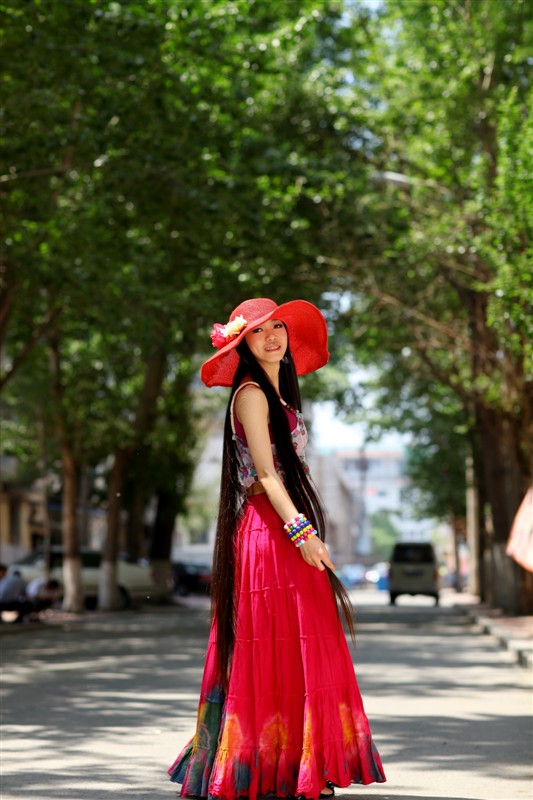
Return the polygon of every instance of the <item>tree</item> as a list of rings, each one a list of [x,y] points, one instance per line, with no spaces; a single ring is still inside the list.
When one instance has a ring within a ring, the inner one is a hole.
[[[351,309],[337,316],[343,339],[364,363],[379,364],[385,374],[397,370],[414,386],[421,384],[446,386],[460,399],[465,417],[470,420],[479,447],[478,472],[494,529],[494,547],[485,539],[487,585],[496,588],[495,603],[510,609],[519,605],[516,587],[525,576],[515,575],[503,556],[503,547],[519,502],[532,476],[532,378],[530,346],[532,327],[527,311],[531,296],[531,274],[525,266],[532,252],[528,192],[525,179],[530,163],[531,119],[527,103],[530,84],[526,56],[531,38],[531,20],[525,3],[479,4],[457,0],[446,4],[401,0],[385,4],[375,23],[376,35],[370,70],[360,74],[355,99],[367,88],[374,172],[369,174],[368,190],[360,200],[370,221],[344,237],[344,258],[337,278],[352,297]],[[426,399],[431,410],[431,392]]]
[[[9,168],[3,177],[8,233],[6,255],[10,278],[8,355],[14,362],[35,341],[37,358],[51,358],[51,395],[62,458],[65,564],[68,608],[78,609],[81,597],[76,509],[80,472],[87,466],[108,462],[108,529],[102,572],[101,607],[112,607],[116,601],[115,563],[124,486],[135,474],[136,453],[157,453],[164,468],[150,488],[161,501],[161,521],[153,548],[159,562],[168,556],[170,519],[182,501],[169,486],[169,470],[177,470],[176,482],[186,489],[191,458],[172,459],[171,420],[178,420],[181,441],[188,442],[191,417],[187,390],[198,365],[193,353],[205,349],[209,328],[246,295],[268,293],[274,287],[278,301],[292,295],[296,283],[301,296],[315,298],[324,286],[325,274],[314,271],[321,236],[329,237],[328,221],[340,195],[338,154],[344,151],[333,92],[340,82],[334,66],[347,46],[339,3],[301,0],[295,5],[223,0],[139,4],[106,2],[58,4],[34,0],[21,12],[15,3],[6,6],[4,37],[9,44],[7,151]],[[26,322],[26,296],[32,299],[37,327]],[[16,396],[19,384],[13,379],[9,390]],[[177,407],[169,412],[171,394]],[[167,415],[169,426],[158,424]]]

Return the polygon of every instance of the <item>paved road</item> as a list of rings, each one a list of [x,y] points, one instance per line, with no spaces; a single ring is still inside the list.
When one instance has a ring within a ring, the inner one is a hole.
[[[176,608],[160,611],[94,616],[53,630],[26,631],[3,638],[3,775],[2,800],[109,800],[163,800],[176,797],[176,787],[166,781],[165,769],[193,732],[208,622],[207,610]],[[531,800],[533,785],[529,771],[533,762],[530,676],[489,638],[475,631],[459,607],[434,608],[429,601],[408,598],[389,609],[377,592],[358,596],[359,634],[353,658],[375,739],[384,761],[389,783],[379,786],[349,788],[341,796],[366,800],[435,800],[442,798],[461,800]]]

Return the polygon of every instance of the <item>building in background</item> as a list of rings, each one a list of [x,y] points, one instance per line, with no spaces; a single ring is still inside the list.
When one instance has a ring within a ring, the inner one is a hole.
[[[337,566],[358,562],[370,565],[376,561],[371,533],[373,516],[382,512],[389,516],[400,539],[426,540],[435,529],[435,520],[415,520],[413,511],[405,496],[409,484],[404,472],[404,449],[381,449],[377,446],[365,449],[353,449],[314,447],[312,435],[307,453],[311,473],[327,512],[327,541]],[[173,542],[174,557],[178,554],[210,556],[214,543],[221,465],[222,441],[222,429],[215,423],[197,465],[191,493],[192,507],[197,506],[197,511],[178,519]]]
[[[327,539],[330,548],[339,565],[368,559],[372,552],[370,518],[373,513],[382,510],[399,513],[402,507],[401,496],[407,482],[402,474],[403,452],[384,452],[364,450],[335,450],[328,453],[316,453],[311,456],[311,471],[327,511],[328,526]]]
[[[404,450],[383,450],[377,448],[354,450],[334,449],[327,452],[314,452],[310,458],[311,472],[327,511],[328,522],[327,541],[338,566],[354,562],[369,563],[373,562],[372,518],[381,513],[389,517],[398,533],[398,538],[405,540],[427,540],[435,528],[435,520],[416,520],[412,507],[405,496],[409,484],[404,472]]]
[[[185,557],[196,557],[211,561],[215,539],[222,460],[224,419],[216,417],[213,421],[210,433],[207,437],[195,470],[187,505],[189,513],[177,516],[173,537],[171,559],[176,560]]]

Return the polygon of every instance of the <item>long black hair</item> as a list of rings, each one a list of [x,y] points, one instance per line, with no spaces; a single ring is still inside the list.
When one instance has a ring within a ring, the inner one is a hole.
[[[287,416],[275,388],[243,339],[236,348],[240,358],[233,382],[225,420],[220,501],[215,544],[211,593],[217,641],[217,668],[219,680],[222,686],[227,685],[235,636],[236,619],[235,566],[235,535],[243,507],[243,490],[238,479],[238,465],[231,424],[231,404],[236,391],[246,377],[259,384],[268,401],[271,432],[284,473],[284,484],[291,499],[298,510],[306,515],[313,524],[320,538],[325,541],[325,515],[318,493],[294,448]],[[281,397],[295,410],[301,411],[301,400],[297,375],[293,358],[288,345],[285,356],[280,365],[279,381]],[[350,634],[354,639],[353,609],[345,589],[335,574],[327,567],[330,583],[344,614]]]

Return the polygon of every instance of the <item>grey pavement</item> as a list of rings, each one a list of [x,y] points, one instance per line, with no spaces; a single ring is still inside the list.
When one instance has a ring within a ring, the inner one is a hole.
[[[22,626],[17,634],[2,637],[2,800],[101,800],[112,797],[136,800],[162,800],[176,797],[177,787],[167,781],[165,770],[193,733],[209,619],[207,608],[194,600],[182,607],[117,614],[91,614],[79,619],[56,614],[50,625]],[[357,606],[358,632],[354,661],[365,705],[388,778],[387,784],[338,791],[339,797],[381,800],[440,800],[519,800],[532,797],[533,746],[531,720],[532,702],[530,670],[518,665],[513,651],[503,649],[495,635],[485,635],[468,597],[448,593],[439,609],[423,598],[400,598],[397,608],[388,607],[382,592],[356,592],[353,597]]]

